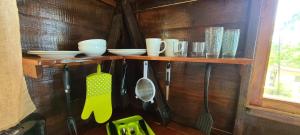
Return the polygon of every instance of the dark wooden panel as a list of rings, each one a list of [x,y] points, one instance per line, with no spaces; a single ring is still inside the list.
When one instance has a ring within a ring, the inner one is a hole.
[[[113,11],[112,7],[96,0],[43,0],[39,1],[35,0],[18,0],[18,4],[20,19],[22,46],[23,52],[33,49],[36,50],[77,50],[77,41],[93,38],[106,38],[110,28]],[[37,112],[39,112],[46,117],[48,134],[53,134],[62,135],[67,133],[66,120],[65,99],[62,80],[62,69],[45,68],[43,71],[43,78],[37,79],[26,78],[30,94],[37,108]],[[88,65],[90,66],[72,68],[71,71],[72,80],[71,81],[73,113],[77,121],[79,126],[84,123],[80,118],[85,96],[85,76],[90,73],[95,71],[95,65]]]
[[[32,98],[34,102],[37,107],[37,112],[41,113],[46,118],[47,122],[47,130],[48,134],[65,134],[67,131],[65,120],[66,118],[66,113],[65,98],[62,77],[62,69],[57,69],[45,68],[43,71],[44,77],[40,79],[36,79],[26,78],[27,84]],[[73,113],[79,125],[84,122],[80,118],[81,113],[84,101],[85,93],[85,76],[91,73],[91,72],[95,72],[95,65],[90,65],[83,67],[75,67],[71,69],[71,79],[72,101]]]
[[[242,0],[225,1],[223,0],[213,0],[211,1],[205,0],[191,3],[165,7],[151,10],[139,11],[137,15],[141,29],[145,37],[176,38],[191,41],[204,41],[204,33],[205,27],[212,26],[224,26],[225,29],[232,28],[237,28],[241,29],[241,34],[238,55],[243,57],[244,53],[244,47],[248,17],[248,1]],[[178,63],[174,63],[172,71],[172,82],[170,90],[170,99],[169,104],[174,114],[173,120],[188,125],[193,125],[196,119],[202,111],[203,103],[203,88],[204,66],[200,64]],[[238,66],[217,64],[213,68],[211,80],[211,85],[209,91],[209,101],[211,112],[215,121],[214,128],[225,131],[224,134],[232,133],[234,125],[237,101],[241,79],[239,73],[240,68]],[[159,77],[160,86],[164,88],[165,64],[160,64],[156,68],[157,74]],[[214,132],[220,134],[223,132]]]
[[[38,1],[31,0],[27,1],[23,0],[18,0],[18,6],[20,15],[21,27],[22,46],[23,52],[30,49],[49,50],[77,50],[77,42],[81,40],[93,38],[107,38],[107,33],[110,27],[113,11],[111,7],[104,4],[95,0],[82,1],[78,0],[60,0]]]
[[[160,9],[150,10],[139,12],[138,16],[140,20],[139,19],[140,26],[144,28],[144,27],[149,28],[149,27],[158,29],[162,28],[166,29],[187,27],[194,26],[199,26],[219,25],[236,23],[243,22],[247,22],[247,14],[248,2],[242,0],[229,1],[227,2],[221,1],[201,1],[190,4],[181,5],[162,8]]]
[[[205,27],[212,26],[222,26],[226,29],[232,28],[236,28],[241,29],[240,43],[237,54],[239,56],[243,56],[244,48],[244,44],[247,25],[248,7],[248,1],[236,0],[228,2],[218,1],[203,1],[195,2],[192,4],[186,4],[175,6],[166,7],[158,9],[153,10],[149,10],[141,12],[137,15],[139,19],[139,24],[145,37],[155,37],[176,38],[183,39],[191,41],[204,41],[204,31]]]
[[[172,63],[172,73],[169,104],[174,114],[174,120],[180,123],[186,124],[192,127],[199,115],[203,110],[203,91],[204,65],[202,64]],[[230,65],[226,66],[221,65],[217,65],[213,67],[211,86],[209,90],[209,103],[212,114],[215,120],[214,127],[227,131],[231,131],[233,128],[236,106],[236,100],[239,87],[239,83],[238,67]],[[164,88],[165,68],[165,63],[161,63],[156,67],[158,77],[159,77],[161,87]]]

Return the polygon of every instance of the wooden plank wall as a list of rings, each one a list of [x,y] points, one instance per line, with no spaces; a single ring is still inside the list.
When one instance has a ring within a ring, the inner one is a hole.
[[[113,15],[113,7],[96,0],[18,0],[18,6],[19,10],[23,53],[29,50],[77,50],[77,42],[81,40],[96,38],[106,38],[110,28],[112,15]],[[43,70],[44,75],[43,78],[35,80],[34,79],[26,78],[30,94],[37,108],[37,112],[39,112],[45,116],[47,121],[47,130],[48,134],[66,134],[67,130],[65,121],[66,115],[64,90],[62,80],[62,70],[47,68]],[[91,66],[79,67],[70,69],[72,78],[71,83],[73,105],[73,112],[79,122],[78,124],[81,125],[80,117],[85,97],[85,76],[90,73],[95,71],[95,66]]]
[[[300,130],[299,126],[292,125],[279,122],[262,118],[250,115],[246,115],[245,120],[245,126],[243,131],[243,135],[299,135],[300,131]]]
[[[23,52],[30,50],[77,50],[77,42],[81,40],[92,38],[106,38],[110,28],[111,20],[113,13],[113,8],[96,0],[17,0],[18,4],[20,19]],[[245,0],[201,0],[195,2],[155,9],[144,10],[161,4],[159,0],[139,0],[137,6],[137,15],[140,27],[145,37],[153,37],[176,38],[192,41],[204,41],[204,28],[210,26],[225,26],[225,28],[241,28],[241,33],[240,43],[238,51],[238,56],[244,56],[246,31],[248,20],[249,1]],[[170,92],[170,99],[169,103],[174,115],[173,120],[183,124],[192,126],[202,110],[204,64],[188,63],[172,63],[172,78]],[[213,133],[217,134],[231,134],[233,131],[237,102],[240,84],[240,70],[239,66],[227,65],[214,65],[212,73],[211,84],[209,97],[210,101],[209,103],[212,114],[215,121]],[[62,80],[62,69],[43,69],[44,77],[37,80],[26,78],[30,93],[37,108],[37,112],[43,113],[47,120],[47,128],[48,134],[66,134],[67,130],[65,120],[66,113],[65,108],[65,103]],[[262,135],[266,134],[281,135],[289,134],[296,135],[300,132],[298,127],[260,118],[254,116],[246,115],[243,135]],[[71,88],[73,90],[72,97],[73,112],[79,122],[78,125],[87,124],[81,121],[79,117],[83,106],[85,92],[83,90],[85,87],[84,80],[86,75],[95,71],[95,66],[90,66],[71,68],[72,83]],[[156,62],[155,70],[159,79],[160,88],[164,88],[165,63]],[[187,0],[173,0],[176,2],[189,1]],[[167,4],[172,3],[172,0],[167,0]]]
[[[145,0],[140,2],[137,6],[139,10],[137,15],[141,29],[145,37],[176,38],[191,41],[204,41],[204,28],[210,26],[224,26],[226,29],[231,28],[237,28],[241,29],[241,34],[238,55],[243,57],[244,53],[244,47],[248,17],[248,1],[244,0],[201,0],[191,3],[146,10],[141,9],[141,7],[152,8],[144,4],[149,3],[149,1]],[[173,120],[188,125],[193,125],[196,119],[202,111],[203,86],[204,68],[203,64],[173,63],[171,88],[170,89],[170,99],[169,103],[174,115]],[[237,99],[240,83],[239,66],[227,65],[214,65],[213,68],[209,93],[209,103],[212,114],[215,121],[214,126],[214,133],[219,134],[231,134],[233,131],[237,103]],[[159,77],[161,87],[164,88],[165,63],[158,63],[156,68],[157,74]]]

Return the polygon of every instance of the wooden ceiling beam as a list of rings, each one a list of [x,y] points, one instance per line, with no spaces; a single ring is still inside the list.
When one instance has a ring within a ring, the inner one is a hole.
[[[138,3],[138,8],[137,10],[138,12],[148,10],[160,8],[171,6],[173,6],[183,4],[190,3],[198,1],[199,0],[144,0],[139,2]]]
[[[104,3],[113,7],[116,7],[116,1],[114,0],[98,0]]]

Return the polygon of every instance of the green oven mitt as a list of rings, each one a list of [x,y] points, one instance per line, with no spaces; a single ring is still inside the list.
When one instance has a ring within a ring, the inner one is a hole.
[[[97,68],[97,73],[94,73],[87,76],[86,81],[87,88],[86,99],[82,114],[81,113],[81,118],[84,120],[88,119],[92,112],[94,113],[94,116],[97,123],[103,123],[107,121],[111,117],[112,113],[111,90],[112,92],[112,75],[107,73],[102,73],[101,71],[101,67],[99,64]]]

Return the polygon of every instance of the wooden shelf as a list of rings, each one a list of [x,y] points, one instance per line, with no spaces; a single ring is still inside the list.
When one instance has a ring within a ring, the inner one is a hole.
[[[36,66],[49,67],[60,67],[66,65],[66,64],[72,66],[72,65],[76,65],[93,64],[98,63],[102,61],[109,60],[120,60],[124,58],[123,56],[109,56],[91,57],[74,58],[68,59],[46,59],[38,57],[29,57],[25,56],[27,57],[23,57],[23,64],[26,63],[35,64]]]
[[[224,64],[233,64],[244,65],[251,64],[253,60],[252,59],[244,58],[201,58],[183,57],[167,57],[149,56],[125,56],[125,59],[134,60],[147,60],[151,61],[151,60],[155,61],[159,61],[176,62],[185,62],[202,63],[207,63]]]
[[[24,56],[23,59],[23,71],[25,75],[34,78],[38,78],[42,76],[42,71],[40,70],[44,67],[62,67],[65,65],[73,66],[78,65],[94,64],[101,63],[101,61],[110,60],[121,60],[125,59],[132,60],[141,60],[156,61],[177,62],[186,62],[201,63],[205,63],[226,64],[231,64],[244,65],[251,64],[253,60],[252,59],[244,58],[201,58],[179,57],[170,57],[148,56],[111,56],[89,57],[76,58],[68,59],[46,59],[38,57],[28,56]]]
[[[101,63],[101,61],[110,60],[121,60],[125,58],[122,56],[110,56],[92,57],[75,58],[69,59],[46,59],[38,57],[29,56],[25,56],[22,60],[23,66],[23,72],[25,76],[28,76],[34,78],[40,78],[42,75],[42,71],[40,70],[44,67],[62,67],[65,65],[72,66],[81,65],[94,64]]]

